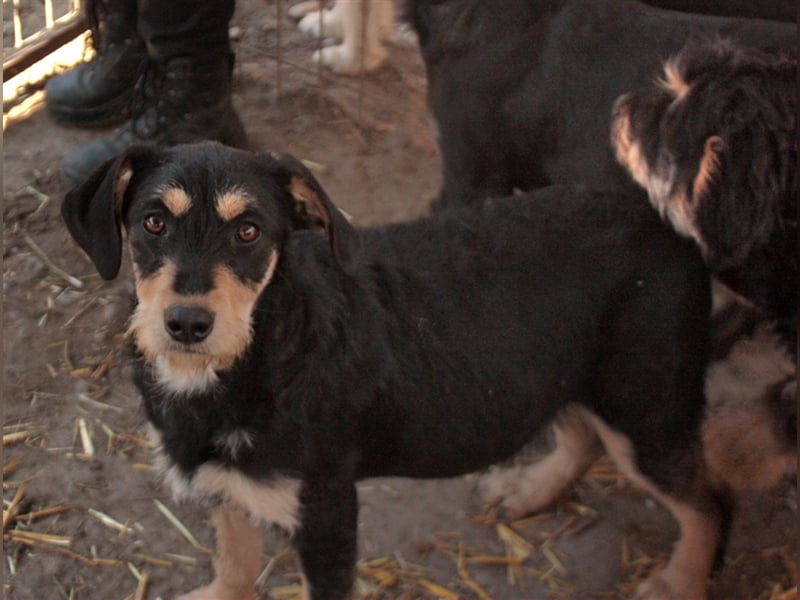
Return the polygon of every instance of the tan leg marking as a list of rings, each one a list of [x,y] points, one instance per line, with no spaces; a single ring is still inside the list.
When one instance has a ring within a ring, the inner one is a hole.
[[[371,71],[381,66],[389,54],[382,43],[391,35],[394,6],[390,0],[337,0],[330,14],[323,17],[331,19],[330,33],[341,40],[340,44],[320,49],[313,54],[312,61],[318,61],[338,73],[346,75],[357,75],[363,70]],[[305,17],[301,23],[301,29],[305,20],[315,17],[315,12]],[[326,19],[323,26],[328,26]]]
[[[680,537],[665,568],[640,585],[635,596],[636,600],[706,600],[707,580],[712,568],[714,557],[719,540],[719,517],[699,512],[693,507],[664,493],[644,476],[635,465],[633,448],[627,437],[615,432],[597,416],[590,415],[593,425],[609,456],[626,476],[654,497],[672,513],[680,528]]]
[[[323,3],[318,0],[306,0],[290,7],[286,13],[293,19],[300,19],[311,12],[318,11],[320,7]]]
[[[783,393],[791,396],[796,388],[796,364],[777,335],[759,330],[753,337],[738,341],[725,359],[713,363],[708,370],[706,380],[707,411],[703,429],[705,458],[713,475],[739,491],[754,490],[766,490],[780,482],[783,477],[797,472],[797,450],[793,443],[780,437],[781,422],[780,406],[772,406],[767,393],[769,388],[786,381]]]
[[[491,503],[500,503],[510,518],[517,518],[541,510],[554,502],[569,484],[581,475],[599,455],[601,450],[596,433],[586,419],[586,413],[581,407],[573,406],[564,411],[552,426],[555,436],[555,445],[552,451],[543,458],[532,464],[509,468],[495,467],[481,478],[478,485],[485,500]]]
[[[180,597],[177,600],[255,600],[255,583],[261,567],[262,559],[262,529],[241,513],[223,507],[213,510],[212,521],[215,528],[217,541],[217,551],[214,561],[215,578],[212,583]]]

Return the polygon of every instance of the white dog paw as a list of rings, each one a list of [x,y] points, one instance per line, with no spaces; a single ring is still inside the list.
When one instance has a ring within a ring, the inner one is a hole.
[[[379,67],[384,61],[387,54],[385,49],[381,48],[369,53],[364,57],[363,64],[358,52],[345,45],[334,45],[314,52],[312,59],[314,62],[321,61],[321,64],[329,68],[336,73],[346,75],[355,75],[359,74],[363,71],[370,71]]]
[[[316,38],[323,37],[330,37],[338,39],[342,39],[342,26],[340,21],[331,10],[323,10],[322,12],[318,11],[309,12],[298,22],[298,28],[304,33]]]
[[[515,519],[537,512],[545,508],[558,498],[564,487],[563,482],[547,476],[536,464],[520,467],[504,468],[494,467],[478,480],[478,489],[485,501],[492,504],[498,504],[503,510],[508,518]]]
[[[492,504],[498,504],[506,497],[517,492],[518,488],[518,481],[511,472],[518,469],[504,469],[500,467],[491,467],[489,471],[480,477],[477,482],[478,490],[485,502]]]
[[[290,7],[287,12],[288,16],[293,19],[299,20],[308,14],[319,10],[320,4],[319,0],[304,0]]]

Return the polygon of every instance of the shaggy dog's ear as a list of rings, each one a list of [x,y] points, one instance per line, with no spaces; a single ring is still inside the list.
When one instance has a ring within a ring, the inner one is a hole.
[[[145,164],[157,160],[156,151],[149,147],[137,146],[129,149],[121,155],[102,164],[82,183],[67,193],[61,207],[62,216],[71,235],[92,261],[100,275],[107,280],[115,278],[119,271],[122,251],[121,224],[123,210],[134,174]]]
[[[290,155],[275,152],[259,155],[273,173],[278,170],[279,179],[294,201],[294,220],[305,228],[324,232],[328,238],[331,249],[339,264],[345,267],[352,264],[357,256],[359,245],[359,236],[341,210],[335,206],[321,186],[302,162]]]
[[[710,252],[717,254],[716,259],[721,265],[725,263],[738,264],[756,248],[768,243],[774,234],[796,222],[797,182],[797,133],[794,101],[790,87],[766,84],[760,88],[751,87],[734,91],[747,100],[746,106],[737,106],[738,112],[726,115],[727,122],[719,131],[719,136],[711,136],[706,141],[698,171],[691,190],[692,200],[697,209],[697,222]],[[787,81],[796,81],[795,69]],[[724,219],[724,226],[720,227],[720,219]]]

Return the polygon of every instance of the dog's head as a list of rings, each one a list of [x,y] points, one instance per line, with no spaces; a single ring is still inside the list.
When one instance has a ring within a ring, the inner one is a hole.
[[[351,259],[351,245],[355,232],[308,170],[294,157],[272,153],[257,155],[208,142],[164,150],[136,146],[98,168],[85,182],[67,194],[61,211],[71,235],[89,256],[104,279],[112,279],[118,274],[125,239],[132,260],[138,304],[129,327],[137,346],[148,361],[156,365],[160,379],[178,392],[205,386],[243,354],[251,341],[252,311],[259,296],[272,281],[285,239],[296,229],[323,230],[338,261],[344,265]]]
[[[796,237],[795,205],[797,192],[796,101],[797,58],[737,47],[731,42],[716,40],[689,44],[679,53],[664,63],[664,78],[652,87],[621,95],[614,107],[612,142],[617,158],[639,184],[647,189],[652,204],[671,221],[676,230],[698,242],[712,268],[721,269],[738,266],[756,249],[768,243],[774,234],[792,227]]]

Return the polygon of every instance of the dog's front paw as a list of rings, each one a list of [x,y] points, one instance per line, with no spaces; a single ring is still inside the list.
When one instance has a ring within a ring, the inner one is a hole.
[[[290,7],[289,8],[287,13],[289,17],[298,21],[311,12],[318,12],[320,4],[318,0],[306,0]]]
[[[256,594],[252,591],[246,591],[239,589],[234,589],[228,586],[219,585],[216,581],[211,584],[194,590],[186,594],[180,596],[175,600],[256,600]]]
[[[320,61],[322,65],[326,66],[336,73],[344,75],[356,75],[363,71],[372,71],[382,65],[388,54],[384,48],[379,46],[374,48],[364,56],[363,63],[358,52],[348,45],[341,44],[324,48],[314,52],[312,58],[314,62]]]
[[[491,504],[499,504],[504,498],[517,492],[518,486],[518,482],[511,472],[517,472],[517,469],[505,469],[501,467],[492,466],[485,474],[481,475],[477,481],[477,487],[480,494],[484,501]]]
[[[332,11],[328,10],[314,11],[307,14],[299,21],[298,28],[304,33],[316,38],[323,37],[332,37],[338,39],[342,39],[342,27],[340,22]]]
[[[550,505],[559,497],[565,486],[564,481],[548,471],[545,464],[533,464],[524,466],[507,468],[494,467],[478,480],[478,488],[484,500],[491,504],[498,504],[504,511],[508,518],[515,519],[540,511]]]
[[[633,600],[706,600],[704,585],[700,585],[701,589],[695,590],[688,589],[689,586],[674,586],[665,578],[660,573],[652,576],[638,586]]]

